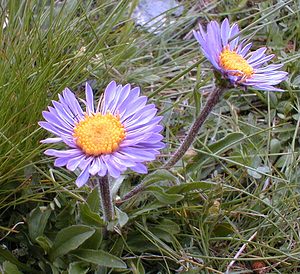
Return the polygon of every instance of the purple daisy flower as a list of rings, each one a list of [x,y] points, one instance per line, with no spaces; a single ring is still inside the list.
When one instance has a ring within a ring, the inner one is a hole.
[[[253,52],[249,52],[249,51],[253,43],[249,43],[243,46],[243,42],[239,43],[239,29],[236,23],[230,27],[227,17],[222,23],[221,26],[215,21],[210,22],[207,26],[207,32],[204,31],[201,25],[199,25],[199,31],[193,31],[194,35],[201,47],[202,51],[205,56],[212,64],[225,78],[229,79],[232,84],[237,85],[251,86],[259,90],[276,91],[283,91],[281,89],[273,87],[287,78],[287,72],[277,70],[283,66],[282,64],[273,64],[264,66],[265,63],[272,59],[274,55],[266,55],[265,53],[267,49],[266,47],[260,48]]]
[[[128,168],[139,173],[147,173],[147,169],[144,163],[155,159],[158,154],[160,149],[164,148],[163,137],[160,133],[163,128],[159,123],[163,117],[156,116],[157,110],[154,104],[147,104],[147,96],[140,96],[140,89],[137,87],[131,89],[130,83],[124,86],[118,85],[113,81],[107,86],[102,99],[95,108],[94,103],[93,92],[90,86],[86,82],[86,101],[81,100],[86,107],[86,111],[84,112],[74,94],[67,88],[59,96],[59,101],[52,101],[53,107],[48,107],[48,111],[42,113],[46,121],[39,122],[40,126],[58,137],[52,138],[48,138],[40,142],[51,143],[64,142],[70,149],[64,150],[47,149],[44,154],[56,157],[54,165],[58,167],[65,166],[68,170],[75,171],[78,167],[81,172],[76,181],[76,186],[81,187],[86,183],[91,175],[97,175],[102,176],[109,175],[116,178]]]

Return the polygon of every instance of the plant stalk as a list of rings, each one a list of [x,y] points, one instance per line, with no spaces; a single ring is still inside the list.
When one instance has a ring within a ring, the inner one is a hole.
[[[98,178],[98,182],[99,186],[100,194],[101,201],[103,213],[103,217],[106,222],[109,222],[113,220],[114,218],[114,209],[112,201],[112,195],[111,197],[110,187],[107,174],[103,177]]]
[[[206,103],[199,115],[194,122],[189,131],[183,142],[177,150],[169,160],[162,168],[169,169],[173,166],[182,158],[185,153],[189,148],[195,139],[201,127],[211,112],[214,106],[218,103],[220,98],[224,91],[224,88],[218,88],[218,86],[215,90],[210,93]]]
[[[140,192],[145,188],[145,185],[142,183],[141,183],[136,186],[130,191],[123,196],[121,200],[117,200],[116,203],[117,205],[121,205],[122,204],[126,201]]]

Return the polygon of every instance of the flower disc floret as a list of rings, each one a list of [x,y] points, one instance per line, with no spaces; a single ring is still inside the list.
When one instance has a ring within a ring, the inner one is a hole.
[[[251,77],[254,72],[253,68],[248,64],[247,60],[242,57],[241,55],[234,51],[232,51],[227,47],[225,47],[219,56],[220,60],[219,62],[221,67],[225,70],[229,71],[229,74],[237,76],[242,76],[243,78],[247,78]]]
[[[121,141],[124,140],[126,134],[125,133],[124,125],[120,121],[119,117],[109,113],[104,115],[98,113],[89,117],[87,114],[83,120],[76,124],[73,135],[76,139],[76,143],[85,153],[89,155],[96,156],[103,154],[108,154],[113,152],[117,150]]]

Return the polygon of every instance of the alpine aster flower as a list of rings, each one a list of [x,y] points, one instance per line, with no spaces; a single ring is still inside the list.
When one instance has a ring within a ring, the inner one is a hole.
[[[91,175],[95,175],[104,176],[108,174],[116,178],[128,168],[139,173],[147,173],[147,169],[144,163],[155,159],[164,145],[161,141],[164,137],[159,133],[163,128],[159,123],[162,117],[156,116],[157,110],[154,104],[147,104],[147,96],[140,96],[140,89],[137,87],[133,88],[128,84],[124,86],[118,85],[113,80],[107,87],[103,95],[103,99],[99,101],[97,107],[95,108],[92,88],[86,82],[86,100],[81,100],[85,106],[86,110],[85,113],[74,95],[67,87],[59,97],[59,101],[52,101],[53,107],[48,107],[48,111],[43,111],[43,116],[46,121],[39,122],[40,126],[57,136],[54,138],[48,138],[42,141],[44,143],[51,143],[64,142],[70,149],[64,150],[47,149],[44,154],[56,157],[55,166],[59,167],[63,166],[72,171],[78,168],[81,172],[76,181],[77,186],[80,187],[86,183]]]
[[[282,91],[281,89],[273,87],[287,78],[287,72],[277,70],[284,65],[280,64],[274,64],[262,66],[267,62],[273,58],[274,54],[268,55],[265,54],[267,48],[263,47],[253,52],[249,52],[249,51],[253,43],[249,43],[243,46],[243,42],[239,43],[239,29],[236,23],[230,27],[227,17],[222,23],[221,26],[215,21],[211,21],[207,26],[207,32],[204,31],[201,25],[199,25],[199,31],[193,31],[194,35],[201,47],[202,51],[205,56],[212,64],[225,78],[229,79],[232,84],[237,85],[251,86],[259,90],[276,91]]]

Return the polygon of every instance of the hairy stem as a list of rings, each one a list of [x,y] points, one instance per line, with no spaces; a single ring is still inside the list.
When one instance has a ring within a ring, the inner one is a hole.
[[[110,187],[108,179],[108,178],[107,174],[106,176],[102,177],[99,178],[98,181],[100,193],[101,203],[102,204],[103,216],[104,220],[108,222],[113,220],[114,216],[114,212],[111,194],[110,191]]]
[[[130,191],[123,196],[121,200],[116,201],[116,204],[119,205],[120,205],[131,198],[132,197],[136,195],[138,193],[142,191],[145,187],[146,186],[142,183],[141,183],[136,186]]]
[[[206,103],[204,107],[195,121],[191,127],[188,133],[183,142],[177,150],[169,160],[162,168],[169,169],[173,166],[180,160],[191,145],[196,137],[201,127],[211,112],[214,106],[218,103],[220,98],[223,93],[224,89],[222,88],[217,88],[212,92],[210,93]]]

